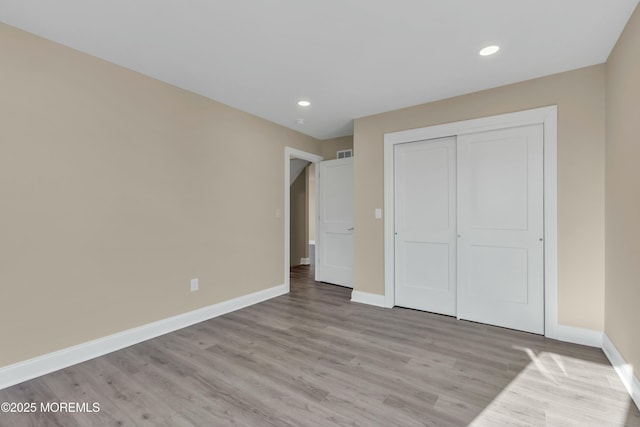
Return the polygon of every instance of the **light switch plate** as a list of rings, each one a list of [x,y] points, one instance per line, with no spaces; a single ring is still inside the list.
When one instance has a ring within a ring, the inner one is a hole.
[[[375,219],[382,219],[382,209],[380,208],[375,208]]]

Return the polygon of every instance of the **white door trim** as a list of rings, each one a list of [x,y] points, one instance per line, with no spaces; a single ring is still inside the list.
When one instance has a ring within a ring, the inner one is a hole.
[[[283,214],[284,220],[284,283],[286,288],[286,292],[290,292],[290,159],[297,158],[311,162],[316,163],[323,160],[323,157],[315,154],[306,152],[286,146],[284,152],[284,210]],[[316,212],[317,210],[317,202],[316,204]],[[316,185],[317,187],[317,178]]]
[[[544,259],[545,277],[545,336],[558,339],[558,273],[557,250],[557,105],[523,111],[408,130],[384,134],[384,205],[386,213],[384,223],[385,307],[395,306],[394,293],[394,192],[393,147],[397,144],[466,134],[526,125],[543,124],[544,130],[544,228],[545,252]]]

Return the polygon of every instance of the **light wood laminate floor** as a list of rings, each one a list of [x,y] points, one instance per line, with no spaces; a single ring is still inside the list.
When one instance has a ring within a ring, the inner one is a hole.
[[[0,391],[0,402],[100,402],[99,413],[0,414],[0,426],[462,426],[466,425],[483,426],[640,426],[640,415],[601,350],[554,341],[538,336],[407,309],[384,309],[349,302],[351,289],[313,282],[309,266],[292,269],[291,293],[259,304]]]

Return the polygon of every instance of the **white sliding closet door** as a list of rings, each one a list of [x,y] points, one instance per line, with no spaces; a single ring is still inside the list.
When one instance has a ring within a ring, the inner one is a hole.
[[[394,148],[395,218],[395,305],[450,315],[456,315],[456,166],[455,137],[396,145]]]
[[[457,141],[458,177],[458,314],[459,318],[540,334],[544,334],[543,213],[543,125],[534,125],[459,136]]]

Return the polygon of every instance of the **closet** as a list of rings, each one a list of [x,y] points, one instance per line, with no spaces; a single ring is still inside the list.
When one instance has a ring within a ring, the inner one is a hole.
[[[447,137],[393,144],[393,275],[395,305],[449,315],[468,320],[541,334],[545,331],[544,225],[544,125],[540,123],[499,128],[486,131],[469,132]]]

